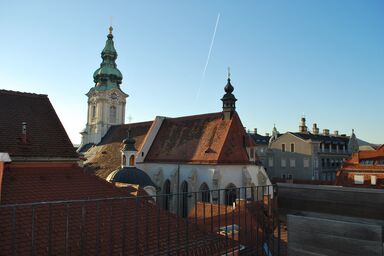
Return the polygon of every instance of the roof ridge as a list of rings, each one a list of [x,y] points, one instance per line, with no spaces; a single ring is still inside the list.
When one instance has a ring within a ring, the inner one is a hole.
[[[174,119],[180,120],[193,118],[194,119],[200,118],[205,116],[216,115],[222,114],[222,111],[218,112],[215,112],[202,114],[198,114],[186,116],[174,117],[166,117],[166,121],[167,119],[170,120],[168,119],[176,120]]]
[[[39,94],[26,92],[16,91],[10,90],[0,89],[0,94],[4,94],[20,96],[36,97],[39,98],[47,98],[47,94]]]

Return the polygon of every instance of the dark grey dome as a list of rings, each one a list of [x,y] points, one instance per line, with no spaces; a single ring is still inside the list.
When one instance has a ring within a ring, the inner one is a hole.
[[[112,182],[117,182],[130,184],[134,184],[138,185],[143,188],[147,186],[152,186],[156,188],[158,187],[155,184],[148,175],[148,174],[141,170],[135,167],[125,167],[115,171],[112,173],[109,181]]]

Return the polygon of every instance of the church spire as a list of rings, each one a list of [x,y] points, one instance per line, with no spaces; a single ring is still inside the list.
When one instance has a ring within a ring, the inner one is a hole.
[[[99,68],[95,71],[93,76],[96,87],[96,89],[102,89],[119,88],[122,81],[122,75],[117,66],[115,62],[118,55],[114,46],[113,36],[112,32],[114,27],[110,26],[109,29],[109,33],[107,36],[107,40],[104,48],[101,53],[102,61]]]
[[[228,74],[227,83],[225,87],[224,86],[224,91],[227,93],[222,97],[221,101],[223,102],[223,119],[225,120],[229,120],[233,117],[232,116],[235,111],[235,103],[237,100],[233,94],[232,93],[234,90],[234,88],[231,83],[230,73],[230,69],[228,66]]]

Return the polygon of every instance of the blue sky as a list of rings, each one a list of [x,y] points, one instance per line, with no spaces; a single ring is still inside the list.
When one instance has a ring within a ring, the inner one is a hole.
[[[305,114],[309,128],[315,121],[321,129],[327,128],[349,134],[353,127],[359,138],[376,143],[384,143],[384,117],[383,113],[384,75],[384,1],[337,0],[241,1],[78,1],[0,1],[0,29],[2,36],[0,51],[0,88],[21,91],[48,94],[73,143],[80,143],[79,132],[85,127],[87,102],[85,94],[94,85],[92,75],[101,62],[100,53],[104,46],[111,15],[113,20],[115,46],[119,54],[117,65],[123,75],[122,89],[129,94],[126,115],[132,117],[132,122],[151,120],[157,115],[172,117],[220,111],[223,88],[226,84],[227,66],[231,66],[232,80],[235,89],[234,94],[238,98],[237,109],[244,125],[251,130],[256,126],[260,133],[270,132],[275,123],[280,132],[297,131],[301,114]],[[220,17],[209,63],[204,78],[203,72],[218,13]]]

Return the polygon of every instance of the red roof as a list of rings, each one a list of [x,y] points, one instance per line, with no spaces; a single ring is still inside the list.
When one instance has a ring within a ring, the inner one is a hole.
[[[2,194],[2,201],[0,207],[0,254],[11,255],[14,248],[18,255],[31,254],[33,249],[36,255],[44,255],[50,252],[54,255],[60,255],[67,251],[74,255],[96,255],[96,251],[103,255],[120,255],[124,247],[127,255],[167,254],[175,254],[176,249],[180,247],[180,254],[185,254],[187,249],[192,255],[220,255],[221,248],[224,244],[224,240],[219,236],[199,231],[198,227],[158,208],[146,198],[131,197],[127,189],[120,189],[96,177],[86,174],[79,168],[23,168],[7,167],[4,173]],[[53,203],[52,200],[77,200],[88,199],[84,202],[73,201],[69,203],[61,202]],[[50,200],[51,204],[19,204]],[[18,204],[14,209],[10,204]],[[116,198],[106,200],[97,198]],[[186,249],[186,241],[190,247]],[[126,197],[120,200],[116,197]]]
[[[3,178],[1,196],[1,204],[29,203],[43,201],[72,200],[99,198],[105,198],[115,196],[127,196],[128,194],[119,189],[112,186],[104,180],[92,175],[85,174],[81,168],[77,167],[50,167],[45,168],[41,167],[19,168],[6,167]]]
[[[249,139],[236,112],[230,120],[223,120],[222,112],[214,113],[176,118],[166,118],[163,122],[159,131],[145,159],[145,162],[176,162],[199,163],[214,163],[237,164],[249,164],[249,159],[245,147],[249,141]]]
[[[0,90],[0,152],[7,152],[11,157],[59,157],[76,158],[77,154],[68,136],[55,111],[46,95]],[[23,122],[27,122],[27,142],[23,144],[21,136]]]

